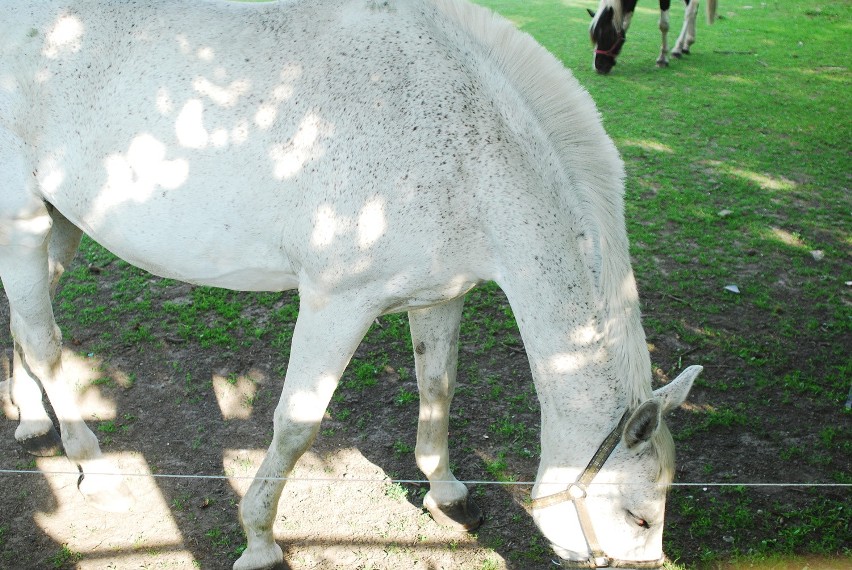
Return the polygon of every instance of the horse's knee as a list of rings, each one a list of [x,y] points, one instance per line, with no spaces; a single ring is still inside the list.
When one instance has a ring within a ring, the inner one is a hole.
[[[52,319],[52,314],[40,315],[28,322],[15,311],[13,311],[11,321],[11,331],[21,353],[20,355],[27,366],[37,378],[43,382],[53,379],[61,362],[62,335],[60,329]]]

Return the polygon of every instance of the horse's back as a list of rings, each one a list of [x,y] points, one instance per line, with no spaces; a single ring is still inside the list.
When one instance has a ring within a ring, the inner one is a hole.
[[[475,209],[464,192],[467,174],[478,169],[475,151],[494,117],[471,117],[474,107],[485,107],[459,59],[427,27],[415,6],[401,1],[390,10],[369,2],[284,2],[254,7],[221,2],[184,3],[152,0],[135,4],[132,11],[120,3],[84,2],[40,6],[20,28],[14,47],[27,63],[12,65],[4,52],[1,72],[12,77],[28,99],[16,107],[13,129],[26,141],[39,141],[30,157],[39,182],[37,192],[78,226],[124,258],[158,273],[199,282],[253,288],[292,287],[294,274],[306,266],[353,265],[393,266],[399,247],[386,245],[404,238],[414,258],[440,257],[444,237],[473,241]]]
[[[494,278],[493,235],[502,223],[521,227],[545,215],[570,235],[566,206],[566,186],[585,187],[557,175],[538,179],[537,169],[559,170],[560,155],[548,137],[548,117],[527,109],[537,98],[566,107],[580,120],[555,133],[567,149],[596,140],[612,154],[590,99],[566,70],[552,61],[530,76],[537,92],[524,94],[524,81],[505,77],[505,68],[534,67],[546,54],[530,41],[516,43],[519,33],[507,24],[491,29],[490,15],[450,2],[344,0],[255,4],[145,0],[129,11],[124,4],[99,0],[35,5],[13,31],[14,40],[0,40],[0,73],[17,86],[11,129],[28,142],[37,195],[122,258],[158,274],[200,283],[250,289],[282,289],[299,285],[306,276],[331,288],[393,282],[391,298],[448,296],[438,284],[452,282],[456,293],[479,279]],[[521,47],[523,60],[504,49],[513,42]],[[541,92],[552,87],[566,91],[568,98]],[[584,176],[584,170],[571,167],[571,177]]]

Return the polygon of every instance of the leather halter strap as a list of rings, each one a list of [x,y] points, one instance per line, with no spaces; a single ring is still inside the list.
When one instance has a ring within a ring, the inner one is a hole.
[[[603,55],[610,57],[614,60],[616,59],[617,53],[616,53],[626,41],[626,37],[623,31],[619,31],[617,37],[617,38],[613,45],[607,50],[597,49],[594,50],[594,54]]]
[[[601,469],[618,444],[630,415],[629,409],[617,425],[603,441],[584,470],[575,482],[571,483],[566,490],[531,500],[532,509],[543,508],[570,501],[574,504],[583,533],[589,549],[590,555],[587,559],[578,561],[560,560],[558,566],[569,568],[659,568],[663,565],[664,559],[640,561],[632,561],[610,558],[601,548],[585,501],[588,486]]]

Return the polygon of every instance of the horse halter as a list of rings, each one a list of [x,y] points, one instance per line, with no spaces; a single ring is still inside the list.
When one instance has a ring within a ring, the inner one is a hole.
[[[626,41],[626,36],[623,30],[618,32],[616,40],[611,47],[607,50],[595,49],[594,52],[597,55],[602,55],[607,56],[615,60],[620,51],[621,48]]]
[[[601,469],[618,444],[630,415],[629,409],[617,425],[601,444],[580,476],[563,491],[531,500],[532,509],[542,508],[566,502],[573,502],[579,519],[580,525],[591,555],[586,559],[577,561],[561,559],[554,564],[566,568],[655,568],[659,568],[664,564],[664,559],[640,561],[632,561],[617,559],[607,556],[600,547],[585,501],[587,494],[587,487]]]

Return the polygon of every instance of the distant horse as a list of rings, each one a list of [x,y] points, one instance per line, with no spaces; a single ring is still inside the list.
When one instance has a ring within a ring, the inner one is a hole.
[[[554,57],[503,19],[460,0],[291,0],[254,4],[219,1],[139,0],[131,8],[120,0],[51,0],[7,3],[0,25],[0,275],[10,306],[14,351],[11,396],[21,412],[16,438],[31,451],[43,451],[55,431],[41,401],[44,388],[58,418],[65,455],[81,469],[80,491],[96,506],[123,509],[133,497],[80,415],[51,306],[53,291],[85,232],[124,259],[152,273],[198,284],[244,290],[299,290],[300,304],[283,391],[275,412],[273,441],[239,509],[248,544],[235,568],[266,568],[284,560],[271,531],[286,477],[317,434],[325,409],[354,351],[377,315],[408,310],[420,396],[416,462],[431,483],[423,503],[438,521],[462,529],[476,528],[483,517],[451,470],[447,447],[449,407],[455,387],[458,334],[464,294],[485,279],[502,286],[518,321],[541,406],[541,458],[531,505],[533,517],[565,564],[660,566],[665,494],[673,473],[673,443],[661,415],[683,402],[700,367],[691,367],[666,386],[652,393],[650,360],[641,322],[623,215],[623,165],[589,95]]]
[[[588,11],[593,18],[590,27],[590,35],[594,48],[594,68],[600,73],[605,74],[610,72],[626,40],[626,35],[638,0],[602,0],[596,12]],[[696,34],[695,29],[699,0],[684,0],[686,6],[683,27],[671,55],[677,58],[689,53],[690,46],[695,42]],[[659,0],[660,8],[659,28],[662,35],[661,51],[656,63],[660,68],[669,65],[667,37],[669,29],[669,16],[670,0]],[[712,24],[715,18],[718,0],[708,0],[706,8],[708,22]]]

